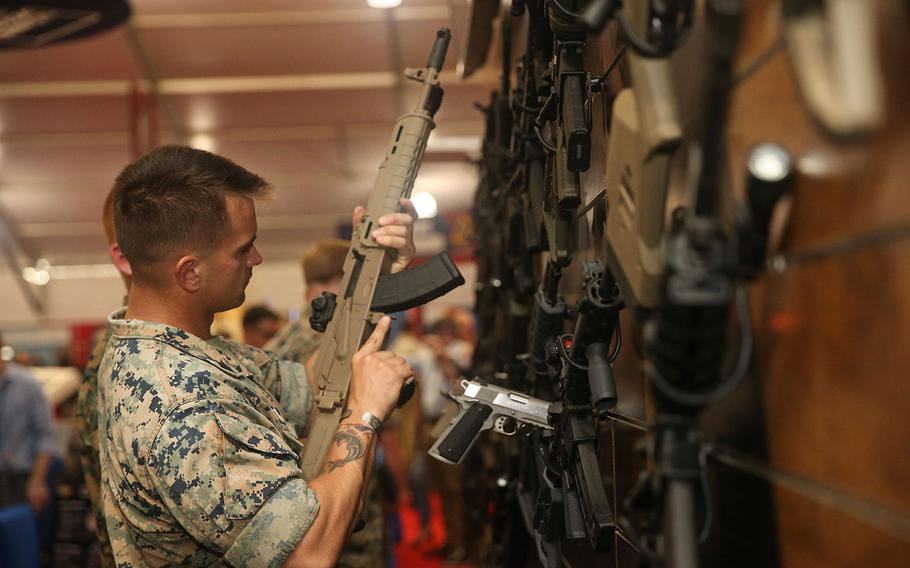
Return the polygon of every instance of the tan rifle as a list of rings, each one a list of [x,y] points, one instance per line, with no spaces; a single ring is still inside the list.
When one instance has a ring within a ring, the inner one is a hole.
[[[607,223],[608,248],[607,255],[625,300],[633,305],[650,308],[658,304],[660,279],[664,269],[663,246],[665,207],[671,159],[681,140],[682,135],[669,58],[646,58],[634,53],[628,55],[633,87],[622,90],[614,103],[605,176],[609,207]]]
[[[438,31],[426,68],[405,69],[405,76],[423,85],[422,95],[415,110],[398,119],[364,214],[353,233],[351,248],[345,262],[341,298],[327,292],[313,302],[314,312],[311,323],[316,330],[327,331],[319,349],[314,370],[317,382],[317,413],[311,424],[301,466],[307,480],[316,477],[322,469],[330,444],[345,413],[351,374],[351,359],[371,333],[383,314],[411,308],[436,298],[465,282],[449,256],[443,252],[417,267],[394,274],[389,273],[394,254],[376,242],[371,235],[381,216],[399,211],[400,199],[409,197],[434,123],[433,118],[441,103],[443,94],[438,75],[443,64],[451,35],[448,29]],[[402,390],[399,405],[407,401],[413,393],[415,384],[411,378]]]

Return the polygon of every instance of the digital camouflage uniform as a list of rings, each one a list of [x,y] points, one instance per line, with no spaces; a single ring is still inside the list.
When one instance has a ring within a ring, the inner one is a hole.
[[[344,568],[384,568],[386,553],[382,501],[383,497],[376,467],[374,467],[365,502],[364,515],[366,523],[363,529],[352,534],[343,548],[337,566]],[[323,335],[313,330],[309,325],[309,309],[298,320],[287,324],[263,348],[273,352],[281,359],[305,363],[317,349]]]
[[[217,336],[206,341],[174,327],[136,320],[123,320],[122,309],[109,317],[113,335],[100,367],[98,401],[102,500],[114,554],[120,566],[223,565],[242,567],[281,567],[314,521],[320,504],[298,468],[301,447],[295,427],[306,423],[313,399],[303,366]]]
[[[78,394],[75,412],[80,445],[80,459],[84,475],[86,488],[90,499],[96,522],[96,530],[100,551],[100,560],[102,568],[113,568],[115,564],[100,499],[100,478],[97,401],[98,371],[111,335],[110,326],[105,325],[98,335],[97,341],[84,370],[83,379]]]

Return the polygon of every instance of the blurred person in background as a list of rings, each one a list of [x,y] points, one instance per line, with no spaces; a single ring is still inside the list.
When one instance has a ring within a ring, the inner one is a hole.
[[[312,312],[311,301],[325,292],[339,293],[342,281],[344,263],[350,247],[350,241],[339,239],[322,239],[304,253],[302,263],[303,276],[305,284],[304,299],[305,304],[298,320],[288,322],[263,348],[276,353],[280,358],[305,364],[316,351],[323,335],[310,327],[309,318]]]
[[[242,324],[245,343],[254,347],[261,348],[278,333],[282,323],[279,315],[265,305],[256,305],[247,309],[243,317]]]
[[[468,559],[467,521],[463,490],[465,469],[464,464],[452,465],[433,459],[429,460],[431,477],[442,499],[444,521],[447,535],[447,543],[438,551],[446,563],[461,563]],[[456,320],[446,317],[431,325],[431,332],[424,337],[425,342],[433,351],[436,362],[442,374],[442,389],[448,391],[455,387],[460,377],[469,371],[473,352],[473,346],[458,336],[458,326]],[[445,423],[454,416],[455,404],[447,406],[448,413],[443,413],[437,420],[430,438],[436,439]]]
[[[0,508],[16,504],[29,503],[38,518],[44,513],[51,500],[51,489],[48,484],[48,474],[58,449],[51,413],[47,399],[40,383],[27,369],[17,364],[0,359]],[[0,349],[4,346],[0,335]]]
[[[298,320],[286,324],[263,348],[276,354],[280,359],[293,361],[303,364],[310,363],[324,335],[312,329],[309,323],[309,317],[312,311],[310,305],[313,299],[319,297],[323,292],[340,293],[343,276],[344,263],[350,248],[350,241],[339,239],[322,239],[304,253],[302,262],[303,276],[306,286],[304,294],[305,306]],[[388,496],[383,494],[381,479],[383,465],[382,452],[378,451],[366,497],[364,516],[365,526],[352,534],[343,548],[337,566],[343,568],[383,568],[388,554],[383,507],[383,502]],[[315,392],[316,386],[310,373],[311,385]]]
[[[397,426],[401,462],[395,469],[399,485],[410,497],[412,506],[419,512],[420,530],[412,545],[426,544],[430,538],[430,506],[429,499],[430,483],[426,452],[431,445],[430,432],[444,410],[447,400],[442,392],[447,386],[445,378],[436,361],[436,354],[415,332],[415,326],[411,319],[406,317],[398,334],[390,346],[393,351],[405,358],[414,370],[418,385],[419,405],[408,404],[397,419],[398,424],[390,424],[386,429],[387,436]]]
[[[94,528],[98,539],[101,568],[113,568],[115,563],[101,501],[100,486],[100,469],[97,396],[98,388],[98,370],[111,337],[111,329],[108,323],[97,329],[95,344],[83,373],[83,380],[78,393],[75,410],[75,426],[78,432],[81,462],[86,490],[93,510]],[[132,281],[130,266],[116,240],[113,209],[113,190],[108,193],[102,208],[102,223],[108,244],[108,252],[124,283],[126,293],[119,304],[126,305]]]
[[[16,351],[13,362],[21,366],[25,367],[33,365],[33,360],[31,354],[27,351],[21,349]]]
[[[460,377],[469,371],[473,352],[473,345],[461,337],[458,322],[447,315],[432,325],[430,332],[425,338],[426,342],[435,352],[438,363],[441,367],[450,385],[454,385]]]

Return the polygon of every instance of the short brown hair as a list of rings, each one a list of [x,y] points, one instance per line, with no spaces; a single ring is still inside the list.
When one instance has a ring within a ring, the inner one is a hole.
[[[309,286],[315,283],[326,283],[334,279],[343,276],[343,269],[346,257],[350,249],[350,242],[340,239],[323,239],[305,253],[302,261],[305,282]]]
[[[223,234],[227,217],[225,196],[229,194],[253,198],[266,195],[271,188],[266,181],[224,157],[186,146],[168,145],[151,151],[127,166],[116,179],[113,198],[114,222],[118,244],[134,268],[138,265],[157,262],[181,248],[188,248],[216,241]]]

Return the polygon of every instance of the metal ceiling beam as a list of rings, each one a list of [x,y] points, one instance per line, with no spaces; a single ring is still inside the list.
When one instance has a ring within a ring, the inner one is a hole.
[[[140,14],[133,16],[131,22],[134,27],[141,30],[170,29],[197,29],[204,28],[292,26],[349,23],[369,23],[383,21],[386,16],[385,11],[364,7],[365,8],[247,12],[165,14]],[[400,7],[391,11],[395,20],[410,22],[448,20],[450,13],[448,5]]]
[[[295,91],[351,90],[394,87],[399,80],[400,73],[379,72],[245,76],[160,79],[156,81],[158,93],[164,95],[221,94],[225,93]],[[128,80],[89,80],[77,81],[8,82],[0,84],[0,98],[52,97],[97,96],[127,96],[131,91],[133,82]],[[462,85],[497,85],[498,77],[494,71],[478,72],[466,80],[459,80],[454,71],[443,71],[440,75],[441,81],[450,88]],[[148,88],[149,82],[142,82]]]

